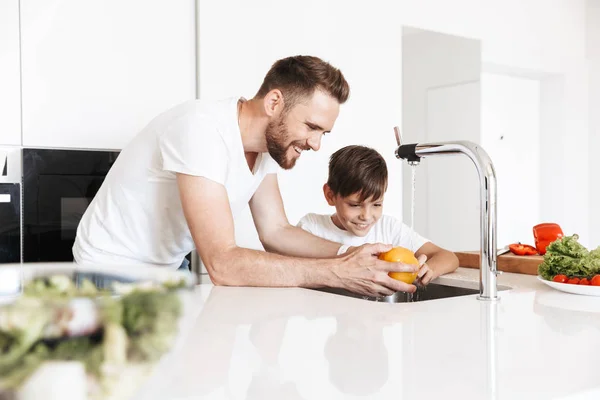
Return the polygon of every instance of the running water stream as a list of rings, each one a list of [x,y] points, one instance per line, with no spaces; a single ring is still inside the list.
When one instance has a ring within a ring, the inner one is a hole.
[[[415,223],[415,207],[416,203],[415,199],[416,189],[416,171],[417,163],[409,163],[411,170],[411,180],[412,178],[411,187],[411,204],[410,225],[410,229],[414,231]],[[407,293],[407,302],[411,302],[418,301],[420,297],[420,293],[423,289],[419,286],[417,286],[417,291],[414,293]],[[410,237],[410,249],[414,248],[413,237],[413,232],[411,232]]]

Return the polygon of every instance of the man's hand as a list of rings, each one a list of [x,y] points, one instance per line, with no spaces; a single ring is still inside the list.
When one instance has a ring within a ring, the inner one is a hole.
[[[391,295],[399,291],[412,293],[416,290],[415,286],[391,278],[388,273],[393,271],[400,272],[417,272],[418,267],[414,265],[384,261],[377,258],[378,254],[390,250],[393,246],[380,244],[366,244],[359,247],[349,249],[345,256],[341,258],[342,262],[334,267],[333,271],[335,275],[339,280],[339,287],[346,289],[355,293],[374,297],[378,297]]]

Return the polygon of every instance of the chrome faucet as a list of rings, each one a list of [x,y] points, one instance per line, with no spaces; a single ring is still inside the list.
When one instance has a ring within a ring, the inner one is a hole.
[[[481,205],[480,230],[480,294],[477,299],[491,301],[498,300],[497,289],[497,234],[497,222],[496,207],[497,191],[495,171],[491,159],[482,147],[472,142],[466,141],[402,144],[399,127],[393,127],[398,145],[395,151],[396,158],[405,160],[411,165],[418,165],[421,158],[440,155],[464,154],[472,160],[477,170],[480,184],[480,199]]]

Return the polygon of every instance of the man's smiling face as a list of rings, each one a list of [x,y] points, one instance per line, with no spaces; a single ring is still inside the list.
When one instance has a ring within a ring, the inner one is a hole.
[[[337,100],[317,89],[310,99],[298,102],[289,110],[285,110],[274,120],[269,123],[266,130],[266,140],[269,153],[274,160],[284,169],[292,169],[303,150],[319,150],[322,136],[326,133],[330,132],[339,114],[339,104]]]

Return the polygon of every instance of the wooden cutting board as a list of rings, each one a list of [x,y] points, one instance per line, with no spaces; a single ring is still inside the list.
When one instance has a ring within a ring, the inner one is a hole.
[[[497,269],[500,271],[533,275],[537,275],[538,266],[543,262],[544,257],[539,255],[525,256],[520,256],[509,253],[501,255],[497,257]],[[459,266],[469,268],[474,268],[479,269],[480,265],[480,256],[479,252],[455,252],[455,253],[459,259]]]

